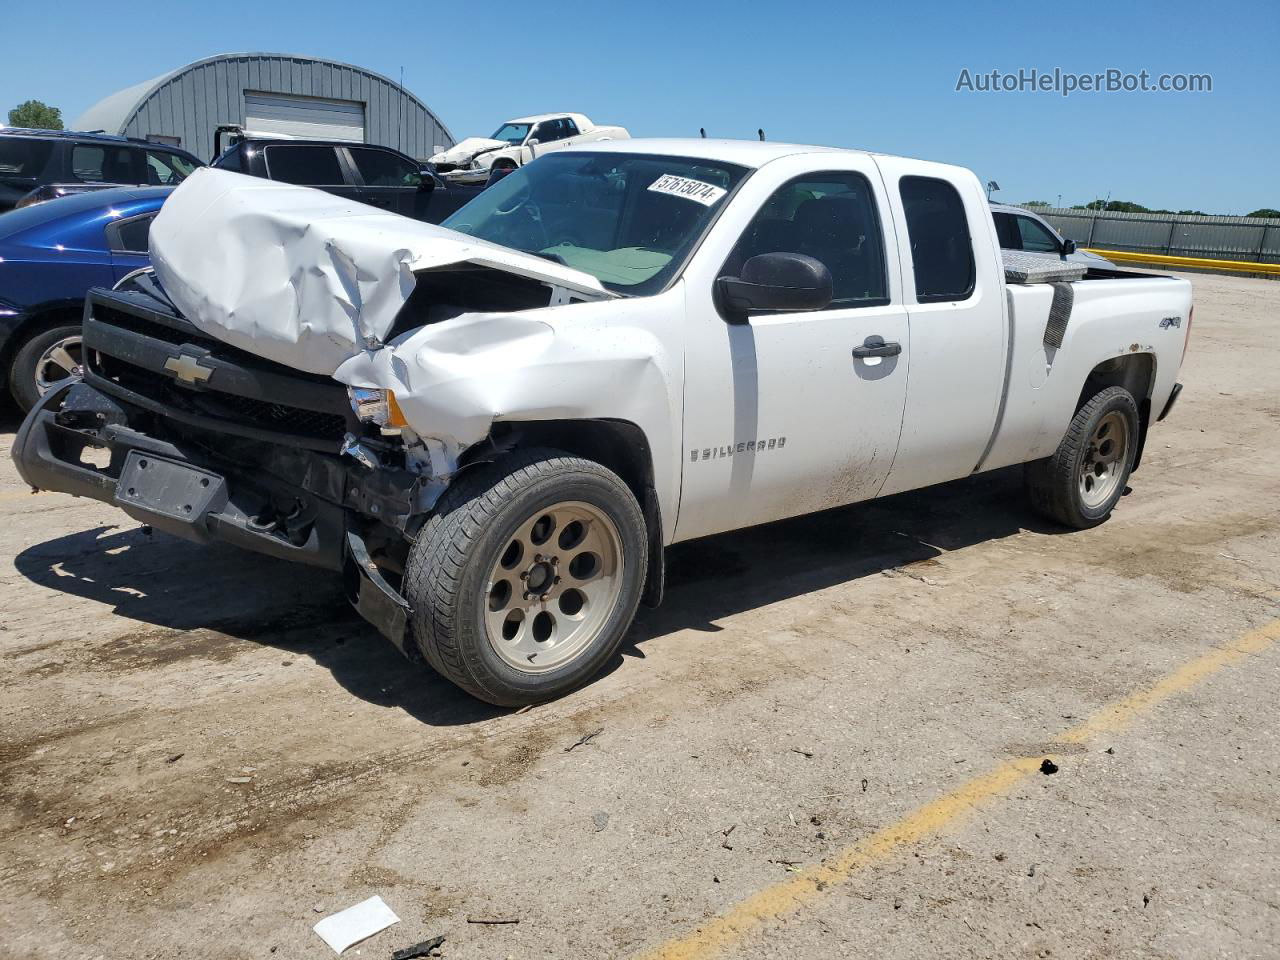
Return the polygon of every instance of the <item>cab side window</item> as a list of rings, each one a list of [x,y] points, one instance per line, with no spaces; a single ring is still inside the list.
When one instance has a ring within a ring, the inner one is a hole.
[[[844,171],[807,175],[785,184],[768,199],[746,230],[725,265],[724,274],[738,277],[746,261],[757,255],[776,252],[805,254],[823,263],[833,276],[833,299],[829,309],[889,303],[883,237],[872,189],[863,175]]]
[[[1022,249],[1026,251],[1056,253],[1060,251],[1059,241],[1042,225],[1034,219],[1024,216],[1018,216],[1017,224],[1022,244]]]
[[[145,151],[147,166],[148,182],[153,185],[174,185],[180,183],[197,168],[189,160],[179,155],[166,151],[150,150]]]
[[[899,186],[911,249],[917,301],[921,303],[966,300],[973,292],[976,272],[971,240],[962,200],[953,186],[946,181],[934,178],[909,176],[901,179]]]
[[[75,144],[72,150],[72,167],[75,178],[84,182],[116,183],[129,184],[138,182],[134,164],[134,149],[124,146],[89,144]]]
[[[375,187],[417,187],[422,183],[421,173],[416,167],[397,155],[384,151],[358,147],[349,147],[349,152],[359,173],[366,186]]]

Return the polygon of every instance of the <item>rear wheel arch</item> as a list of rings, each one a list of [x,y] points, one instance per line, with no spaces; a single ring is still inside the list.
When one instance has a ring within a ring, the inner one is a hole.
[[[1136,471],[1140,465],[1152,416],[1150,395],[1155,383],[1156,359],[1153,354],[1144,352],[1132,352],[1100,362],[1090,371],[1082,388],[1075,407],[1077,411],[1094,396],[1106,387],[1115,386],[1124,388],[1136,401],[1139,413],[1139,428],[1137,440],[1137,449],[1132,470]]]
[[[21,324],[11,332],[0,348],[0,389],[12,388],[11,378],[12,368],[17,355],[30,340],[46,331],[62,325],[77,325],[82,323],[84,307],[82,301],[47,305],[31,311]]]

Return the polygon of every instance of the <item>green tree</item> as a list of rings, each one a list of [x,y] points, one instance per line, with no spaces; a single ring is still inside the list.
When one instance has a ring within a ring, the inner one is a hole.
[[[61,130],[63,126],[60,109],[46,104],[41,101],[32,99],[25,102],[12,109],[8,113],[8,125],[20,127]]]
[[[1272,208],[1261,208],[1248,214],[1249,217],[1270,218],[1280,218],[1280,210]]]
[[[1045,201],[1037,200],[1035,201],[1028,201],[1023,206],[1030,208],[1048,208],[1052,205]]]

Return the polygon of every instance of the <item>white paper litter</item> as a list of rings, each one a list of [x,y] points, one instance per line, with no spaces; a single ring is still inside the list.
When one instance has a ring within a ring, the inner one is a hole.
[[[398,922],[399,918],[380,897],[375,895],[367,900],[320,920],[313,929],[338,955],[354,944],[363,940]]]

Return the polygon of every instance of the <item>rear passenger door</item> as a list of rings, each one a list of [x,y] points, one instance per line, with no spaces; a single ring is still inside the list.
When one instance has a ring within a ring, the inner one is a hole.
[[[338,149],[331,145],[297,143],[268,145],[263,150],[268,179],[312,187],[340,196],[355,200],[360,200],[358,189],[346,172],[344,159],[340,158]]]
[[[966,476],[977,467],[991,437],[1004,387],[1007,338],[1002,270],[993,218],[978,180],[972,175],[952,167],[878,156],[897,229],[912,347],[911,382],[896,459],[882,492],[887,494]]]
[[[345,149],[359,185],[359,199],[365,203],[420,220],[427,220],[432,191],[422,189],[423,179],[418,166],[397,153],[373,147],[352,146]]]

